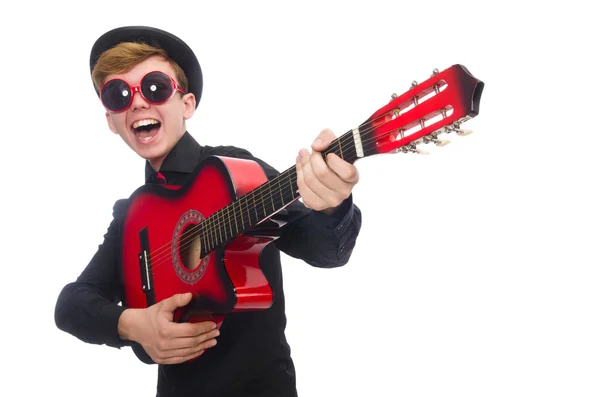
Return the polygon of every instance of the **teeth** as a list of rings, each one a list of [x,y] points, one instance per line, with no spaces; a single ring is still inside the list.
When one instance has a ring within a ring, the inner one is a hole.
[[[140,128],[138,127],[149,125],[158,124],[160,123],[156,120],[152,119],[147,119],[143,120],[140,120],[133,123],[132,128],[135,129]]]

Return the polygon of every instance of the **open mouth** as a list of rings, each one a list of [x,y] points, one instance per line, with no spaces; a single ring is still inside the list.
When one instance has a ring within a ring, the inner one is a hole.
[[[133,123],[131,127],[131,130],[135,135],[138,140],[142,142],[149,142],[155,137],[158,132],[160,128],[161,124],[158,120],[152,119],[145,119],[143,120],[139,120]]]

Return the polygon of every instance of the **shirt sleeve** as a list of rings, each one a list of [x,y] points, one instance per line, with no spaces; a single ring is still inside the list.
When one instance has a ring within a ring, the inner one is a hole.
[[[55,308],[55,321],[58,328],[76,337],[85,342],[95,344],[105,344],[112,347],[118,348],[128,345],[118,335],[118,320],[125,308],[118,303],[122,300],[122,289],[118,270],[120,246],[120,213],[119,208],[126,200],[120,200],[113,206],[113,218],[104,237],[103,241],[87,266],[76,280],[66,285],[59,294]]]
[[[360,209],[353,202],[353,196],[351,195],[330,215],[310,209],[298,200],[289,205],[283,210],[274,215],[272,219],[285,221],[286,224],[281,231],[281,235],[275,242],[276,247],[281,251],[292,257],[303,260],[312,266],[326,268],[332,268],[345,265],[349,260],[356,243],[361,226],[362,216]],[[260,164],[269,179],[276,177],[280,172],[262,160],[253,156],[246,150],[230,146],[223,148],[224,152],[220,154],[253,160]]]

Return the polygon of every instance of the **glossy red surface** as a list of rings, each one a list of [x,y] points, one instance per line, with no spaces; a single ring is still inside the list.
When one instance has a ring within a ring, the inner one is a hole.
[[[145,186],[134,193],[124,226],[123,236],[123,274],[125,286],[126,306],[134,308],[147,308],[146,296],[142,288],[142,279],[139,259],[140,249],[139,230],[145,227],[148,231],[151,259],[152,282],[156,303],[177,293],[192,292],[194,308],[205,313],[186,321],[196,321],[212,316],[219,324],[223,319],[223,315],[229,311],[266,309],[272,304],[272,291],[260,268],[259,256],[261,251],[272,239],[247,236],[239,236],[229,243],[223,252],[220,248],[210,253],[205,259],[205,263],[192,270],[183,267],[179,246],[187,240],[186,236],[181,237],[182,229],[174,233],[183,216],[197,210],[204,219],[236,199],[231,193],[236,192],[238,197],[266,181],[262,168],[253,161],[225,158],[206,164],[200,169],[191,185],[175,190],[167,186]],[[192,219],[187,223],[197,222]]]
[[[363,143],[370,144],[369,154],[377,154],[386,153],[424,137],[435,131],[474,116],[478,113],[479,97],[483,88],[483,83],[474,77],[461,65],[455,65],[432,76],[391,101],[376,112],[368,119],[369,123],[368,127],[364,132]],[[446,111],[447,116],[442,118],[442,110]],[[436,94],[436,85],[439,90]],[[420,127],[423,120],[424,126]]]

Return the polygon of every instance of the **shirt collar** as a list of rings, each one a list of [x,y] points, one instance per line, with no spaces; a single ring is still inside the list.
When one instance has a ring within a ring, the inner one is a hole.
[[[165,158],[158,172],[169,172],[192,173],[200,161],[199,154],[202,148],[187,130]],[[145,179],[147,183],[151,181],[153,176],[157,174],[146,159],[145,170]]]

